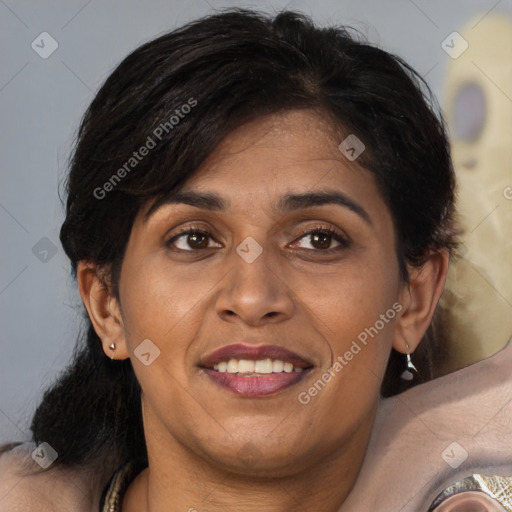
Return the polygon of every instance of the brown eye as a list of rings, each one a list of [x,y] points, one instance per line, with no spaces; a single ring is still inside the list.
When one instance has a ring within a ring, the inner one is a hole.
[[[206,249],[210,247],[211,236],[208,232],[191,229],[183,232],[171,238],[166,245],[171,248],[175,248],[179,250],[191,252],[197,250]]]
[[[319,234],[315,234],[311,235],[311,242],[314,247],[318,249],[327,249],[331,246],[332,239],[331,235],[327,234],[323,234],[321,233]]]
[[[206,235],[199,233],[193,233],[189,235],[188,240],[188,244],[193,248],[203,248],[208,246],[208,239]]]
[[[348,247],[349,245],[348,241],[341,234],[334,230],[329,228],[322,228],[320,229],[314,229],[302,234],[294,244],[297,244],[299,248],[326,252],[331,250],[335,250]],[[336,244],[333,247],[333,242]]]

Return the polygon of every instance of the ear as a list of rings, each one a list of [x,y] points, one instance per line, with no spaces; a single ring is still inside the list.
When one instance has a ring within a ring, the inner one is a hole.
[[[399,295],[399,302],[403,308],[397,321],[393,343],[393,349],[405,354],[414,352],[419,344],[432,320],[436,308],[445,286],[449,261],[449,252],[445,248],[432,253],[421,267],[409,267],[409,282],[404,284]]]
[[[127,350],[123,322],[118,300],[112,295],[111,290],[101,275],[100,269],[93,263],[85,261],[80,261],[77,266],[77,277],[80,295],[88,313],[90,319],[95,330],[102,342],[103,350],[108,357],[120,360],[128,358],[129,354]],[[114,351],[108,347],[112,344],[116,345]]]

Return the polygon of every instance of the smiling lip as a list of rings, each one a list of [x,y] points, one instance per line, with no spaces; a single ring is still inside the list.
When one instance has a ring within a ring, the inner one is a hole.
[[[200,362],[199,366],[211,380],[222,387],[238,395],[248,397],[261,397],[277,393],[299,382],[309,373],[313,364],[291,351],[275,345],[265,345],[256,347],[243,344],[232,344],[216,351]],[[256,361],[266,359],[280,360],[288,363],[292,363],[294,367],[303,371],[275,373],[257,376],[245,376],[226,372],[222,373],[213,369],[214,365],[231,360],[229,359]]]
[[[230,359],[260,360],[269,358],[292,363],[296,368],[308,368],[314,365],[312,363],[304,359],[295,353],[276,345],[249,346],[241,343],[226,346],[214,352],[199,363],[199,366],[205,368],[213,368],[214,365]]]

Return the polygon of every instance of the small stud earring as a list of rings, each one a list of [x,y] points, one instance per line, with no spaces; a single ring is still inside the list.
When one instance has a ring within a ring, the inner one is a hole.
[[[407,351],[408,351],[406,357],[406,368],[401,375],[401,379],[408,381],[412,381],[414,377],[414,375],[413,371],[418,375],[420,374],[412,362],[411,357],[409,350],[411,349],[409,347],[406,343]]]
[[[114,355],[115,357],[115,353],[116,345],[113,343],[112,342],[109,346],[109,349],[114,352],[113,353],[111,357],[111,360],[114,360],[115,359]]]

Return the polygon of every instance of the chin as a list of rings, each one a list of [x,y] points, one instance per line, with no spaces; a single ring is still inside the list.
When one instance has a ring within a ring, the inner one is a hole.
[[[247,436],[247,439],[236,439],[228,438],[226,443],[219,444],[213,452],[211,443],[204,447],[205,458],[209,459],[213,465],[231,473],[242,475],[258,476],[271,478],[284,477],[292,475],[306,468],[311,459],[305,452],[298,451],[297,443],[278,439],[271,439],[267,437]]]

